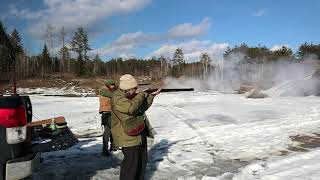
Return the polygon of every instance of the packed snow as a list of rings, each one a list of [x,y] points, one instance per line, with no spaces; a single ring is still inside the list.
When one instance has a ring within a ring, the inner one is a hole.
[[[221,93],[212,91],[201,92],[163,93],[156,97],[154,103],[147,113],[154,128],[157,133],[154,140],[149,140],[149,163],[147,169],[147,179],[233,179],[237,180],[258,179],[315,179],[319,178],[320,148],[311,149],[307,152],[293,152],[286,155],[281,154],[282,150],[287,150],[289,146],[296,146],[297,142],[292,141],[289,136],[315,133],[320,131],[320,98],[315,96],[303,97],[283,97],[259,99],[247,99],[242,95]],[[117,151],[109,158],[101,157],[102,141],[101,136],[100,116],[98,112],[98,97],[48,97],[33,95],[31,97],[33,104],[35,119],[44,119],[57,116],[64,116],[73,132],[79,136],[88,137],[80,139],[80,143],[67,150],[47,153],[42,154],[44,161],[39,170],[35,175],[33,179],[45,179],[49,177],[56,179],[118,179],[122,156],[121,151]]]

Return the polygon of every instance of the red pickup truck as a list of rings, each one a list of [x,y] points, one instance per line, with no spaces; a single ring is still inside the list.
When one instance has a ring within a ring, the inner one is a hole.
[[[27,140],[27,124],[32,118],[32,109],[30,100],[28,96],[0,96],[0,180],[21,179],[32,175],[33,170],[40,164],[40,153],[29,153],[26,149],[28,145]]]

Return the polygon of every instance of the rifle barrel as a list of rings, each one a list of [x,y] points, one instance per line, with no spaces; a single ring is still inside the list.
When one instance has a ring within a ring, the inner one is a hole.
[[[138,83],[138,86],[151,85],[151,83]]]
[[[173,92],[188,91],[194,91],[194,88],[166,88],[168,89],[164,88],[166,89],[161,89],[161,92]],[[157,89],[149,89],[144,92],[151,93],[157,91]]]

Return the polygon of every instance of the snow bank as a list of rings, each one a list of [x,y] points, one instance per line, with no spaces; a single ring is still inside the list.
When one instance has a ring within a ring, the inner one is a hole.
[[[54,88],[18,88],[17,91],[20,94],[35,94],[52,96],[54,95],[61,96],[65,95],[66,96],[70,96],[72,95],[81,97],[94,96],[95,96],[95,93],[93,89],[85,89],[72,86],[72,87]]]
[[[263,92],[267,94],[270,96],[275,96],[273,97],[282,96],[301,96],[318,95],[320,90],[320,80],[308,78],[307,79],[293,80],[287,81],[283,83],[268,90],[267,90]]]

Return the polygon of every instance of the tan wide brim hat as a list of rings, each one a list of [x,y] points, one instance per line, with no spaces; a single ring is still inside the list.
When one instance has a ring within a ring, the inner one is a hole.
[[[138,85],[137,81],[136,80],[132,75],[128,74],[125,74],[121,76],[120,79],[119,88],[122,90],[129,90],[137,87]]]

